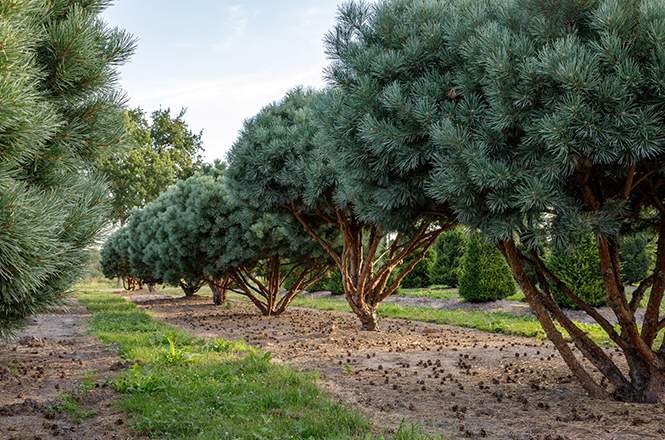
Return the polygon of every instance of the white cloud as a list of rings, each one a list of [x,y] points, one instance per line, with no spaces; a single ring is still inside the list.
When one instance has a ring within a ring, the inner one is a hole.
[[[131,97],[130,106],[141,106],[147,113],[161,106],[178,110],[183,106],[188,108],[186,119],[194,132],[204,129],[203,139],[207,160],[211,161],[216,158],[223,159],[227,151],[235,141],[245,119],[253,116],[262,108],[271,102],[281,99],[287,91],[298,85],[311,85],[322,88],[321,75],[322,66],[312,66],[305,69],[298,68],[288,72],[278,72],[268,69],[249,75],[228,76],[201,80],[194,77],[153,81],[141,81],[126,85]],[[200,126],[190,123],[195,120]]]
[[[234,5],[225,9],[222,13],[225,18],[222,22],[220,29],[222,36],[222,40],[209,46],[216,52],[222,52],[230,49],[236,46],[237,44],[245,34],[248,26],[248,19],[250,15],[246,10],[245,12],[243,5]]]

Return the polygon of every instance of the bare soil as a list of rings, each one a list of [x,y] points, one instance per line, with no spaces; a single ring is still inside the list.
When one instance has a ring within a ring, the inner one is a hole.
[[[362,332],[357,318],[351,313],[292,308],[281,317],[263,317],[252,304],[230,300],[230,306],[213,306],[211,298],[195,296],[188,298],[138,292],[116,292],[154,313],[155,317],[206,338],[241,339],[272,353],[275,361],[290,364],[302,370],[318,372],[321,383],[332,395],[355,406],[373,420],[377,427],[395,431],[402,420],[418,423],[433,432],[456,438],[478,438],[521,440],[606,439],[665,439],[665,406],[599,401],[587,397],[549,342],[405,320],[381,319],[382,332]],[[0,439],[120,439],[141,438],[124,427],[125,416],[112,405],[117,396],[104,382],[96,389],[82,397],[83,409],[97,411],[96,415],[76,423],[64,412],[48,419],[45,409],[58,394],[67,391],[71,393],[90,371],[95,371],[99,379],[113,378],[116,370],[126,367],[109,348],[84,331],[87,314],[83,308],[76,308],[66,314],[38,317],[17,343],[0,346]],[[389,300],[408,305],[444,307],[436,300],[394,298]],[[481,306],[488,310],[512,308],[511,312],[522,310],[525,305],[499,303]],[[613,348],[611,355],[620,356]]]
[[[142,438],[129,430],[124,424],[126,416],[112,405],[117,396],[108,383],[119,369],[127,366],[106,346],[95,338],[85,333],[85,319],[89,316],[84,308],[79,306],[57,315],[38,316],[14,343],[0,345],[0,440],[41,440],[54,439],[121,440]],[[54,411],[57,396],[66,392],[79,402],[82,413],[87,411],[90,416],[80,420],[64,411],[60,412]],[[87,382],[97,384],[94,389],[82,393],[81,385],[87,378]]]
[[[614,439],[665,439],[665,406],[599,401],[587,397],[570,373],[551,343],[530,338],[515,337],[461,328],[403,320],[385,319],[381,321],[382,332],[364,332],[353,313],[324,311],[293,307],[280,317],[263,317],[252,304],[230,300],[230,306],[213,306],[210,298],[202,297],[165,299],[137,293],[124,296],[154,313],[157,318],[206,338],[241,339],[272,353],[276,361],[290,364],[302,370],[318,372],[322,385],[335,396],[360,408],[380,427],[395,430],[402,420],[418,423],[433,432],[456,438],[484,438],[513,440]],[[614,349],[609,349],[610,355],[620,356]]]

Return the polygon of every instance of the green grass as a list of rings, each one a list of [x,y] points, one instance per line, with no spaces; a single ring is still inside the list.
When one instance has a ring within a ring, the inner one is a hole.
[[[398,295],[408,296],[427,297],[427,298],[444,300],[461,298],[458,293],[457,290],[447,289],[429,288],[431,289],[399,289]]]
[[[82,381],[73,388],[66,392],[60,393],[52,400],[45,403],[44,407],[44,411],[47,418],[53,418],[57,413],[65,412],[71,416],[73,422],[77,423],[81,420],[97,415],[98,409],[87,410],[83,409],[82,396],[96,388],[96,371],[90,371],[85,376]]]
[[[117,295],[87,290],[78,295],[92,315],[89,321],[90,329],[105,342],[115,344],[121,357],[135,362],[133,368],[123,371],[114,382],[115,388],[123,394],[119,406],[131,416],[130,426],[155,438],[185,439],[384,439],[359,412],[333,400],[318,388],[315,374],[298,372],[288,366],[273,364],[269,353],[247,345],[243,341],[203,340],[177,328],[152,319],[149,314]],[[415,440],[442,440],[451,436],[429,434],[416,425],[404,423],[392,439]],[[64,399],[63,408],[70,403]]]

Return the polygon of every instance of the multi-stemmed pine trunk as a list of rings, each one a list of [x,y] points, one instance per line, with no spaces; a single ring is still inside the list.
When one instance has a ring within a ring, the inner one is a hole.
[[[661,221],[658,249],[654,273],[643,281],[629,299],[621,279],[617,243],[603,236],[598,237],[600,264],[610,305],[620,328],[618,332],[608,320],[578,297],[570,288],[547,268],[536,252],[532,252],[527,256],[519,253],[513,240],[501,242],[499,246],[510,266],[517,281],[548,337],[555,345],[576,378],[591,396],[602,399],[614,398],[620,400],[653,403],[665,403],[665,342],[661,342],[660,347],[654,347],[656,337],[665,327],[665,318],[658,318],[665,288],[665,216]],[[574,322],[565,315],[551,296],[550,283],[560,289],[569,299],[598,323],[623,353],[629,369],[629,376],[625,375],[616,363]],[[579,350],[608,381],[613,386],[613,390],[608,390],[593,378],[575,355],[561,333],[554,325],[554,319],[566,330]],[[645,292],[650,286],[651,292],[641,330],[636,318],[636,312]],[[525,272],[525,263],[533,268],[538,278],[538,284],[533,284]]]
[[[292,206],[288,209],[293,213],[309,234],[322,245],[333,259],[341,273],[345,297],[351,308],[361,321],[363,330],[380,331],[377,313],[378,307],[383,300],[397,290],[402,279],[421,261],[425,254],[445,228],[433,228],[429,222],[422,222],[417,230],[407,238],[398,233],[384,250],[381,245],[388,237],[374,225],[360,221],[354,216],[347,216],[338,210],[335,217],[319,212],[315,214],[338,228],[342,232],[343,244],[341,253],[310,227],[302,216]],[[405,258],[419,251],[418,256],[405,267],[399,269],[397,276],[388,285],[391,274],[402,263]]]
[[[193,297],[194,294],[199,291],[201,287],[207,282],[204,280],[189,282],[182,279],[179,284],[185,293],[185,297]]]
[[[278,316],[282,314],[296,297],[317,281],[324,275],[327,268],[325,264],[316,262],[303,267],[296,262],[285,261],[278,253],[266,259],[261,268],[266,275],[263,279],[254,275],[254,269],[243,266],[238,267],[231,276],[232,280],[240,290],[240,293],[247,297],[254,303],[264,316]],[[280,293],[285,280],[299,267],[302,268],[291,287],[285,291],[280,298]]]
[[[227,292],[232,284],[232,280],[230,276],[226,276],[221,279],[211,277],[207,277],[206,280],[213,294],[213,305],[220,305],[224,304],[227,300]]]

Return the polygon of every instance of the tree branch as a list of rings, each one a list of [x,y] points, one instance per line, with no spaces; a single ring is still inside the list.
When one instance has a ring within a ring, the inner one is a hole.
[[[610,397],[608,392],[599,385],[593,379],[579,362],[559,331],[555,326],[546,309],[539,299],[538,290],[530,280],[524,269],[519,257],[519,253],[516,248],[513,240],[502,240],[498,246],[512,270],[515,279],[521,287],[526,299],[536,314],[537,317],[548,337],[555,345],[564,360],[580,383],[592,397],[608,400]]]
[[[547,268],[535,251],[531,251],[531,259],[525,256],[520,254],[520,259],[528,263],[536,270],[542,272],[546,279],[550,281],[578,307],[594,319],[608,335],[612,341],[625,350],[630,349],[625,340],[618,334],[610,322],[606,319],[595,309],[591,307],[576,294],[563,282]]]
[[[312,229],[304,220],[298,212],[296,211],[294,202],[291,202],[291,206],[284,204],[282,206],[291,212],[301,224],[305,229],[318,243],[322,245],[329,254],[341,269],[342,263],[340,256],[334,251],[332,247],[315,232]]]
[[[601,235],[598,240],[598,248],[600,260],[600,265],[603,276],[610,305],[620,324],[623,332],[630,344],[646,362],[651,362],[655,359],[655,355],[649,346],[647,346],[640,336],[638,328],[633,315],[630,313],[627,301],[625,295],[621,295],[616,284],[616,279],[612,262],[609,243],[605,237]]]

